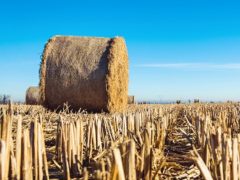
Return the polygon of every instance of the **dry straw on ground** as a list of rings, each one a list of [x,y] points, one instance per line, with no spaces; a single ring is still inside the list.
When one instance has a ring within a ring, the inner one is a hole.
[[[103,110],[109,112],[124,111],[127,105],[128,81],[128,58],[126,45],[124,39],[119,37],[113,38],[80,37],[60,36],[55,36],[49,40],[45,47],[40,72],[40,86],[41,100],[46,107],[53,109],[60,107],[67,102],[71,107],[76,110],[80,108],[95,111],[99,111]]]
[[[197,103],[198,104],[162,105],[129,105],[126,113],[122,114],[89,114],[85,112],[71,113],[67,107],[58,113],[46,110],[40,106],[6,105],[0,105],[0,179],[37,179],[72,179],[98,179],[108,180],[127,179],[131,180],[142,179],[204,179],[208,180],[215,179],[240,179],[240,120],[240,103],[207,104]]]
[[[26,92],[26,104],[31,105],[35,105],[40,104],[40,95],[39,88],[37,87],[29,87]]]

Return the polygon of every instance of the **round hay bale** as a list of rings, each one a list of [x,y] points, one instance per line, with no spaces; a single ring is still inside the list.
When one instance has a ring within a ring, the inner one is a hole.
[[[128,104],[134,104],[135,103],[135,99],[134,96],[128,96]]]
[[[56,36],[51,38],[45,46],[42,59],[40,73],[40,90],[41,100],[45,106],[51,109],[61,108],[67,102],[71,109],[84,109],[92,111],[123,112],[127,106],[128,96],[128,58],[126,45],[124,39],[120,37],[112,38],[80,37],[64,36]]]
[[[40,104],[40,91],[39,87],[29,87],[26,92],[26,104],[31,105],[36,105]]]

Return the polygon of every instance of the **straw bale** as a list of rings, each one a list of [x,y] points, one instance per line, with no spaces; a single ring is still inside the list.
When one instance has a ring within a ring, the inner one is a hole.
[[[39,87],[29,87],[26,92],[26,104],[32,105],[36,105],[40,104],[40,91]]]
[[[134,96],[128,96],[128,104],[134,104],[135,103],[135,99]]]
[[[128,58],[126,45],[124,39],[120,37],[112,38],[80,37],[66,36],[55,36],[49,40],[45,47],[41,64],[40,73],[40,88],[41,100],[45,106],[51,109],[61,108],[64,103],[68,103],[72,109],[86,109],[92,111],[99,111],[103,110],[109,112],[120,112],[124,111],[127,105],[128,83]]]

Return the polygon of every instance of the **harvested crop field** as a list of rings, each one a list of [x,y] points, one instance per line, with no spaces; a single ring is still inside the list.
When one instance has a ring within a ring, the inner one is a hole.
[[[47,110],[40,106],[14,105],[0,106],[0,119],[1,123],[0,130],[1,140],[0,153],[0,179],[39,179],[110,179],[226,179],[240,179],[240,173],[240,103],[234,103],[206,104],[200,103],[194,104],[150,105],[129,105],[127,112],[120,114],[90,114],[84,111],[72,113],[66,105],[63,111],[57,113]]]

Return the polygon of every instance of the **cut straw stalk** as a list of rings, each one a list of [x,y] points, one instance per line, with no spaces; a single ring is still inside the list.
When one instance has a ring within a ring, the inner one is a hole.
[[[113,150],[114,160],[115,161],[114,172],[116,172],[117,175],[119,180],[125,180],[124,170],[122,162],[122,160],[120,152],[118,148],[114,148]],[[116,175],[112,176],[115,177],[115,176]]]
[[[205,179],[206,180],[213,180],[213,179],[209,170],[199,154],[198,153],[196,149],[195,149],[192,151],[192,155],[196,157],[193,157],[193,159],[198,167],[200,169],[201,173]]]

